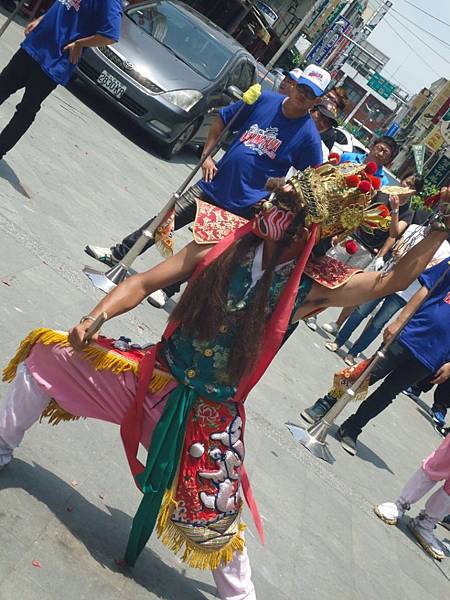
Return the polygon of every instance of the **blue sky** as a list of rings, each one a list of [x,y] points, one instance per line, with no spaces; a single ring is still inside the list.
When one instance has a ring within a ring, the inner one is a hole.
[[[388,79],[401,86],[410,93],[416,93],[440,77],[450,78],[450,0],[393,0],[393,6],[391,10],[368,40],[391,58],[382,74]],[[411,3],[449,24],[448,27],[413,7]],[[416,28],[414,24],[430,32],[436,37],[441,39],[445,44],[432,37],[427,33]],[[369,5],[376,7],[380,4],[382,0],[369,0]]]

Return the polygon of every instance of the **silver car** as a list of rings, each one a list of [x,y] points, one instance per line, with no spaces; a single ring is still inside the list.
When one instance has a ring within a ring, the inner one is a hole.
[[[247,89],[255,81],[256,63],[253,57],[233,38],[190,7],[176,0],[163,0],[136,4],[125,8],[120,41],[112,46],[86,49],[77,68],[77,76],[81,78],[148,132],[151,137],[159,141],[159,151],[167,157],[174,155],[190,140],[200,143],[206,139],[207,130],[217,109],[235,100],[240,91]]]

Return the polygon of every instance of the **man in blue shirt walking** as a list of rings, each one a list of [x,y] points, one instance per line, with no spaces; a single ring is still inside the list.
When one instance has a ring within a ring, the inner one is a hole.
[[[263,92],[254,104],[243,106],[242,101],[221,109],[218,116],[212,125],[202,155],[208,156],[224,128],[239,111],[232,128],[238,132],[233,142],[218,164],[209,156],[202,165],[203,179],[189,189],[180,197],[175,206],[175,229],[179,229],[195,220],[196,202],[198,198],[238,215],[249,218],[253,215],[253,206],[268,195],[264,185],[270,177],[284,177],[291,166],[299,170],[322,163],[321,139],[315,124],[309,112],[323,94],[330,81],[330,75],[324,70],[314,65],[309,65],[293,84],[289,98],[273,92]],[[124,257],[153,219],[111,248],[89,245],[84,249],[89,255],[106,264],[113,266]],[[164,306],[167,296],[160,290],[149,296],[150,303],[160,308]],[[179,289],[171,287],[168,291],[170,296]],[[150,241],[143,251],[152,246],[154,242]]]
[[[25,89],[22,101],[17,105],[15,115],[0,134],[0,160],[18,142],[31,125],[44,100],[59,85],[67,85],[80,58],[84,47],[93,47],[111,44],[119,40],[122,9],[121,0],[56,0],[45,15],[29,23],[25,30],[25,39],[16,53],[0,75],[0,104],[19,89]]]
[[[387,342],[417,308],[417,311],[394,342],[388,348],[383,359],[375,366],[370,376],[370,384],[383,380],[381,384],[338,429],[337,436],[345,450],[352,455],[356,454],[356,440],[368,422],[385,410],[403,389],[427,377],[431,377],[433,383],[440,385],[450,378],[450,256],[425,272],[418,278],[422,286],[405,306],[397,318],[384,330],[384,338]],[[328,394],[305,411],[305,418],[310,422],[315,422],[324,416],[336,401],[333,395]],[[427,298],[428,291],[433,288],[431,293]]]

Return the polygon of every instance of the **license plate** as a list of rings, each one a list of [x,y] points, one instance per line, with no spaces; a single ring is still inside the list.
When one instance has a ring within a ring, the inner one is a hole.
[[[119,99],[123,96],[127,88],[118,80],[106,71],[104,69],[99,76],[97,81],[100,85],[106,89],[114,96]]]

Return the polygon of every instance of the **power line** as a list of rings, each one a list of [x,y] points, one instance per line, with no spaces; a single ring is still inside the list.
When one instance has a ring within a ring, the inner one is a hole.
[[[385,18],[384,22],[388,27],[394,31],[394,32],[404,43],[425,65],[439,77],[441,77],[441,74],[436,71],[432,66],[431,64],[427,62],[403,36],[391,25],[389,21]]]
[[[414,36],[414,38],[421,42],[430,50],[434,53],[443,61],[450,65],[450,62],[445,58],[437,51],[408,27],[408,26],[401,22],[397,23],[400,24],[407,31]]]
[[[397,14],[405,20],[412,24],[413,26],[422,31],[426,33],[441,43],[449,48],[450,48],[450,44],[433,34],[433,33],[417,24],[413,21],[404,15],[400,12],[393,8],[389,10]]]
[[[445,21],[440,19],[434,15],[424,10],[420,7],[416,5],[408,0],[403,0],[403,2],[412,6],[422,13],[435,20],[448,27],[450,27],[450,23],[448,23]]]

